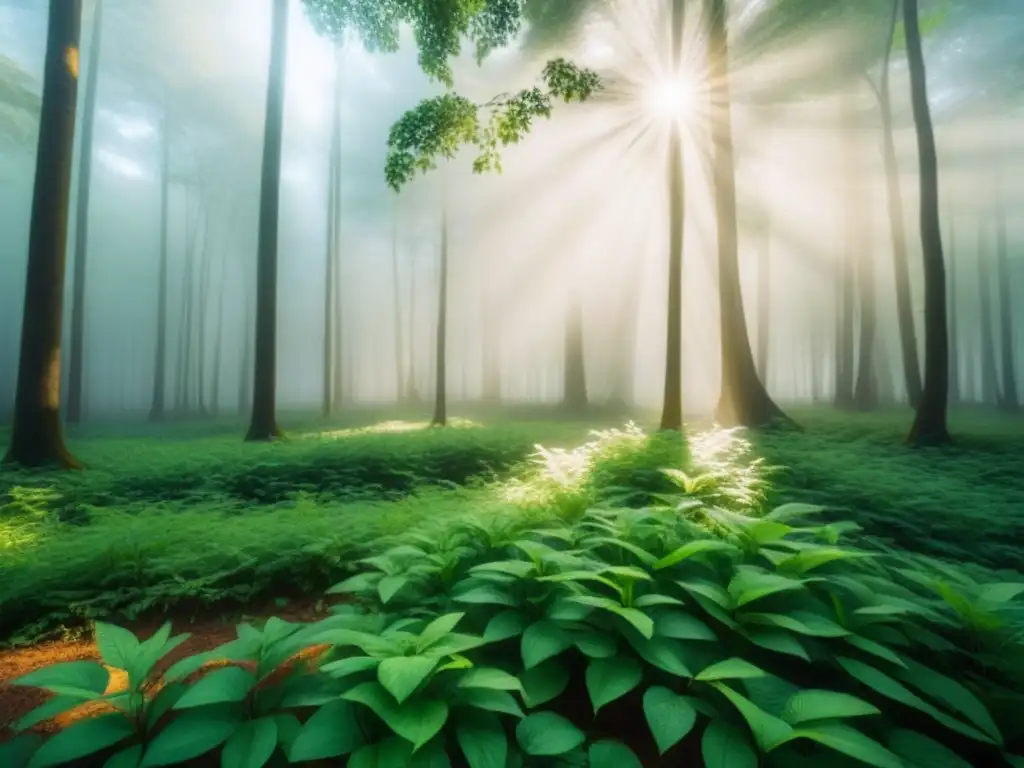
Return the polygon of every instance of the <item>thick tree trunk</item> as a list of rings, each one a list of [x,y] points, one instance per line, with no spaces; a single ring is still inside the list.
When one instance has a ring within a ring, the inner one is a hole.
[[[901,348],[908,398],[912,407],[917,407],[921,399],[922,387],[917,341],[913,315],[903,203],[899,182],[899,171],[896,152],[891,103],[890,72],[890,60],[900,0],[894,0],[888,46],[883,63],[879,91],[879,100],[883,131],[883,154],[891,236],[893,248],[897,314]],[[916,18],[916,1],[914,12]]]
[[[758,265],[758,309],[757,332],[757,369],[759,377],[767,386],[770,336],[771,304],[771,271],[770,224],[766,216],[762,224],[760,251],[760,257]]]
[[[407,400],[407,393],[405,392],[406,380],[403,363],[404,347],[403,349],[402,328],[403,321],[400,294],[400,274],[398,252],[398,236],[397,213],[395,213],[396,218],[392,224],[392,246],[391,251],[393,315],[395,379],[396,385],[396,399],[400,402]]]
[[[165,418],[166,398],[168,271],[168,228],[170,169],[170,150],[169,121],[165,110],[161,132],[161,170],[160,253],[158,273],[158,291],[153,390],[149,420],[153,422],[161,422]]]
[[[436,340],[435,385],[435,398],[434,411],[431,426],[446,427],[447,421],[446,361],[447,333],[448,275],[449,262],[448,225],[447,207],[442,212],[440,254],[440,264],[438,290],[438,302]]]
[[[923,388],[908,441],[916,445],[936,445],[950,442],[947,423],[949,368],[946,294],[947,290],[939,211],[938,165],[934,134],[927,94],[926,74],[918,16],[918,0],[903,0],[905,30],[913,112],[917,137],[920,193],[920,223],[924,273],[925,313],[925,362]]]
[[[586,409],[588,402],[586,376],[583,310],[581,297],[578,288],[574,287],[566,313],[563,356],[564,365],[563,372],[563,407],[570,411],[580,412]]]
[[[785,416],[769,396],[756,372],[748,335],[742,296],[739,271],[734,149],[733,151],[725,0],[709,0],[709,79],[711,91],[711,128],[713,151],[713,169],[718,248],[722,378],[721,393],[717,409],[717,420],[724,425],[761,426]]]
[[[257,292],[255,330],[255,359],[252,418],[246,440],[251,441],[271,440],[281,435],[276,422],[276,358],[278,239],[279,198],[287,38],[288,0],[274,0],[270,63],[268,80],[262,165],[257,264]]]
[[[1004,411],[1016,412],[1020,406],[1017,389],[1014,349],[1012,287],[1012,277],[1008,253],[1005,210],[1000,199],[997,205],[997,241],[996,258],[997,280],[999,296],[1002,388],[999,404]]]
[[[4,461],[27,466],[57,465],[68,469],[81,466],[67,450],[62,436],[60,418],[60,360],[66,257],[66,238],[77,97],[78,57],[81,17],[81,0],[50,0],[42,100],[29,238],[29,249],[15,406],[10,446]]]
[[[102,38],[102,18],[103,0],[96,0],[94,12],[83,107],[77,198],[71,316],[68,392],[66,419],[68,423],[76,424],[81,421],[83,414],[84,322],[85,314],[87,254],[92,163],[94,144],[93,136],[95,123],[96,99]]]
[[[959,328],[957,299],[955,247],[955,226],[953,213],[951,208],[948,213],[949,221],[949,295],[948,299],[950,316],[949,369],[949,401],[951,405],[960,403],[962,398],[959,383],[960,364],[959,357]]]
[[[979,225],[979,232],[977,276],[979,292],[981,378],[981,401],[987,405],[995,405],[999,400],[997,367],[993,323],[994,308],[991,287],[992,277],[991,262],[983,234],[983,225]]]
[[[669,139],[668,170],[669,204],[669,259],[667,281],[667,313],[665,367],[662,410],[659,429],[681,432],[683,428],[682,395],[682,279],[685,205],[681,128],[673,123]]]

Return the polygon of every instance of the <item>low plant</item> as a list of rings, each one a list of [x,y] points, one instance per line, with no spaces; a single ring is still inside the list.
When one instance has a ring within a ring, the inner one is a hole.
[[[56,665],[15,681],[59,694],[20,724],[22,729],[75,702],[102,700],[121,710],[75,723],[34,750],[25,734],[6,748],[6,766],[20,748],[28,768],[45,768],[110,749],[112,767],[174,765],[219,747],[225,768],[334,758],[351,768],[374,766],[617,766],[704,764],[711,766],[843,766],[861,763],[882,768],[1022,764],[1013,708],[991,706],[1008,693],[1015,708],[1023,704],[1019,597],[1024,583],[978,583],[956,568],[841,545],[852,525],[810,525],[817,507],[790,503],[756,517],[682,498],[658,508],[589,509],[575,521],[522,519],[456,525],[435,536],[412,538],[362,562],[365,570],[330,590],[352,598],[326,619],[305,625],[271,619],[261,630],[241,624],[235,642],[175,663],[157,683],[146,673],[176,638],[140,641],[102,624],[97,629],[104,664],[129,669],[129,692],[108,692],[105,668],[85,662]],[[220,661],[225,665],[191,679],[206,664]]]

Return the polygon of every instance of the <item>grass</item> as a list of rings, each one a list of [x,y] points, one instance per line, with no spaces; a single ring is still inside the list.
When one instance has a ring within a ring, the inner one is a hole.
[[[458,518],[514,514],[525,508],[590,505],[623,490],[659,491],[660,467],[672,463],[671,445],[616,442],[596,481],[581,485],[572,462],[581,455],[550,452],[539,457],[543,472],[523,475],[521,464],[539,444],[568,447],[581,444],[594,423],[524,420],[487,427],[461,421],[451,430],[430,430],[415,422],[370,422],[371,413],[324,430],[310,423],[290,431],[289,441],[271,445],[241,443],[237,424],[92,429],[72,438],[71,448],[91,467],[84,473],[28,473],[0,467],[0,560],[0,640],[24,643],[55,627],[91,618],[129,618],[146,611],[229,602],[246,603],[269,595],[310,593],[336,581],[380,537]],[[751,433],[755,455],[786,470],[774,476],[773,501],[809,501],[827,506],[832,517],[857,520],[869,536],[905,549],[959,561],[1024,572],[1024,474],[1019,457],[1024,455],[1023,424],[976,413],[959,414],[952,424],[960,439],[956,446],[938,451],[911,451],[900,444],[908,419],[907,413],[838,414],[822,410],[793,411],[806,431]]]

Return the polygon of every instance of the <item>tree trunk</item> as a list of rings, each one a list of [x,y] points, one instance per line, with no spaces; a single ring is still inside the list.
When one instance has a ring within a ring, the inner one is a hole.
[[[758,265],[758,311],[757,334],[757,370],[761,381],[767,383],[768,379],[768,370],[771,310],[771,277],[770,224],[766,216],[763,223],[760,259]]]
[[[836,357],[836,373],[834,403],[837,408],[850,408],[853,402],[855,374],[854,337],[855,303],[855,290],[852,244],[847,241],[838,279]]]
[[[883,131],[883,149],[890,228],[893,250],[897,312],[901,348],[908,398],[912,407],[918,407],[921,398],[922,388],[916,333],[914,323],[908,261],[903,203],[899,183],[899,171],[896,153],[891,104],[890,71],[890,61],[900,0],[893,0],[893,7],[888,44],[883,62],[879,90],[879,101]],[[913,12],[916,20],[916,1]]]
[[[406,390],[409,403],[420,403],[419,384],[416,373],[417,349],[415,332],[417,319],[416,265],[416,251],[414,247],[410,253],[409,282],[409,300],[408,335],[408,382]]]
[[[245,306],[243,320],[243,338],[242,357],[239,374],[238,411],[240,416],[247,414],[251,409],[251,398],[253,390],[253,349],[254,345],[253,332],[254,324],[252,294],[247,290],[245,294]],[[249,281],[249,275],[243,275],[243,285],[247,285]]]
[[[991,265],[983,235],[983,225],[979,225],[978,266],[977,270],[979,294],[981,377],[981,401],[987,405],[996,405],[999,399],[997,366],[993,326],[993,317],[994,311],[991,287],[992,276]]]
[[[392,222],[392,246],[391,250],[393,314],[394,330],[394,352],[396,392],[396,398],[400,403],[408,398],[405,391],[406,380],[403,363],[403,356],[404,352],[402,334],[402,310],[400,298],[400,274],[398,254],[398,242],[397,219]],[[397,217],[397,212],[393,215]]]
[[[782,411],[771,399],[757,375],[749,340],[742,298],[739,269],[734,155],[732,135],[725,0],[709,0],[709,79],[711,91],[711,128],[713,151],[713,169],[718,248],[722,384],[716,419],[722,424],[753,427],[767,424],[778,418],[786,418]]]
[[[572,412],[583,412],[587,406],[587,394],[582,301],[578,288],[573,287],[565,320],[564,349],[563,407]]]
[[[810,385],[812,402],[816,404],[823,400],[825,388],[822,379],[822,372],[825,360],[826,346],[823,342],[822,333],[822,325],[815,316],[812,320],[810,331],[811,377]]]
[[[225,263],[222,256],[217,302],[217,318],[213,359],[213,370],[210,399],[210,414],[215,417],[219,414],[220,396],[220,388],[223,354],[224,318],[226,271]]]
[[[447,315],[448,269],[449,264],[448,241],[448,226],[447,207],[442,212],[440,255],[440,269],[438,289],[438,303],[436,341],[435,385],[435,406],[431,426],[447,426],[446,369]]]
[[[918,0],[903,0],[908,65],[910,77],[912,106],[917,137],[920,193],[920,223],[923,258],[925,305],[925,363],[923,389],[907,442],[917,445],[937,445],[951,442],[947,424],[949,368],[945,270],[939,212],[938,165],[934,134],[927,94],[927,83],[918,16]]]
[[[251,441],[271,440],[281,435],[276,422],[276,358],[278,235],[279,199],[287,36],[288,0],[274,0],[262,165],[257,261],[257,286],[255,332],[255,359],[252,418],[246,440]]]
[[[659,426],[660,430],[681,432],[683,428],[682,395],[682,280],[685,204],[681,127],[674,124],[670,127],[668,163],[669,211],[669,249],[665,367],[662,412]]]
[[[81,467],[65,447],[60,424],[60,357],[66,257],[66,238],[76,109],[81,6],[80,0],[50,0],[42,101],[29,239],[29,249],[15,406],[10,446],[4,461],[27,466],[57,465],[66,468]]]
[[[1012,290],[1012,277],[1008,254],[1005,210],[1000,199],[997,205],[997,281],[999,296],[1002,379],[1002,389],[999,405],[1002,409],[1011,412],[1017,411],[1020,405],[1018,397],[1015,367],[1014,348]]]
[[[324,332],[322,356],[322,399],[321,408],[322,416],[326,419],[333,413],[335,404],[332,378],[333,370],[335,312],[337,277],[335,273],[337,256],[336,252],[335,219],[338,201],[337,177],[338,147],[340,128],[337,61],[340,57],[339,49],[335,47],[336,65],[334,95],[332,103],[332,112],[328,172],[328,186],[325,241]]]
[[[210,245],[209,222],[207,218],[204,232],[200,273],[200,284],[198,288],[197,334],[196,347],[196,369],[197,406],[200,417],[204,417],[208,414],[205,397],[207,342],[207,315],[212,265],[212,257]]]
[[[962,397],[959,384],[960,365],[959,360],[959,330],[956,283],[955,238],[955,226],[953,213],[950,208],[949,217],[949,310],[950,314],[949,381],[949,398],[950,404],[960,404]]]
[[[870,410],[876,407],[878,396],[874,349],[877,321],[874,255],[871,246],[871,229],[869,217],[868,199],[861,183],[862,163],[859,154],[859,147],[854,110],[848,130],[849,145],[847,149],[849,168],[847,183],[851,192],[847,214],[850,223],[849,246],[854,257],[858,297],[860,310],[860,328],[856,378],[853,394],[853,405],[860,410]]]
[[[161,173],[160,254],[158,274],[157,320],[154,369],[153,392],[149,420],[153,422],[162,422],[165,416],[166,397],[168,271],[168,219],[170,175],[170,150],[169,121],[165,110],[161,133]]]
[[[91,173],[94,144],[93,136],[95,124],[96,99],[102,38],[102,16],[103,0],[96,0],[94,12],[84,98],[77,200],[71,316],[68,393],[66,419],[68,423],[76,424],[81,421],[83,414],[84,322],[85,311],[87,251],[91,184]]]

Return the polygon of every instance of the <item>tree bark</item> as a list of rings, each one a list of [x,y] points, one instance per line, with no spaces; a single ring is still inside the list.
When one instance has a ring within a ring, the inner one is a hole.
[[[1013,310],[1011,293],[1012,279],[1008,253],[1005,211],[1001,199],[997,202],[997,248],[996,253],[997,281],[999,296],[1002,381],[1002,390],[998,405],[1005,411],[1016,412],[1020,406],[1017,389],[1014,353]]]
[[[336,62],[334,96],[332,102],[332,110],[328,173],[328,186],[325,241],[324,332],[322,356],[322,398],[321,409],[322,415],[326,420],[334,411],[335,404],[332,378],[335,341],[334,336],[337,277],[335,273],[337,256],[336,252],[335,221],[338,199],[338,177],[337,173],[340,124],[339,110],[338,63],[340,52],[336,46],[335,51]]]
[[[255,330],[255,360],[252,417],[246,441],[267,441],[281,436],[276,421],[276,361],[279,194],[285,84],[288,11],[288,0],[274,0],[270,61],[267,91],[262,167],[257,259],[257,292]]]
[[[947,424],[949,366],[946,294],[947,290],[939,211],[938,164],[934,133],[928,100],[926,74],[918,16],[918,0],[903,0],[908,65],[910,77],[912,107],[917,137],[920,193],[920,224],[923,258],[925,305],[925,367],[921,397],[907,441],[915,445],[935,445],[951,442]]]
[[[161,422],[165,419],[166,396],[168,272],[168,224],[170,173],[170,151],[169,120],[165,110],[161,132],[161,183],[160,214],[160,255],[158,273],[157,321],[154,368],[153,391],[149,420],[153,422]]]
[[[85,312],[88,232],[96,103],[102,35],[102,18],[103,0],[96,0],[93,20],[84,97],[79,170],[75,233],[75,249],[73,275],[68,390],[66,421],[71,424],[80,423],[83,414],[84,322]]]
[[[434,413],[431,426],[445,427],[447,423],[446,359],[447,334],[448,272],[449,265],[448,222],[447,207],[442,210],[441,235],[436,342],[435,385],[435,396]]]
[[[739,271],[734,149],[733,151],[725,0],[709,0],[709,79],[711,91],[711,128],[713,151],[713,171],[718,245],[719,289],[722,377],[721,392],[717,409],[717,419],[722,425],[755,427],[768,424],[779,418],[787,418],[770,397],[757,375],[748,335],[742,296]]]
[[[993,323],[994,310],[991,287],[992,275],[991,264],[983,234],[983,225],[979,225],[978,250],[978,266],[977,271],[979,295],[981,378],[981,401],[987,405],[996,405],[999,399],[998,380]]]
[[[61,351],[62,318],[66,260],[66,240],[77,95],[81,0],[50,0],[44,77],[29,239],[29,249],[15,406],[10,445],[4,461],[32,467],[51,465],[74,469],[81,466],[65,447],[60,423]]]

